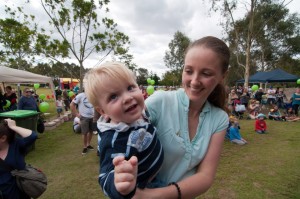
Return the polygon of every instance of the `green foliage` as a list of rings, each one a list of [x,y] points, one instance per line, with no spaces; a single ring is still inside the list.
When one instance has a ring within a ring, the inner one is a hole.
[[[290,14],[288,9],[283,6],[283,2],[275,1],[260,1],[249,3],[249,7],[252,6],[252,12],[247,12],[243,18],[235,21],[230,17],[237,5],[238,1],[225,1],[227,4],[227,22],[224,26],[228,33],[228,39],[230,48],[234,58],[230,63],[231,66],[230,73],[233,77],[228,77],[229,82],[233,82],[241,78],[238,74],[244,74],[244,79],[246,74],[245,71],[249,66],[249,73],[246,75],[251,75],[258,71],[267,71],[277,68],[281,68],[291,73],[294,73],[299,70],[299,66],[296,60],[300,53],[299,45],[300,21],[299,15],[295,14]],[[247,48],[250,48],[250,52],[247,56]],[[218,0],[213,2],[219,2]]]
[[[178,75],[173,71],[167,71],[163,76],[161,81],[161,85],[170,86],[176,86],[180,85],[180,83],[178,79]]]
[[[190,39],[184,34],[178,31],[174,34],[174,37],[169,44],[169,49],[165,54],[164,61],[167,67],[172,69],[175,70],[182,69],[182,68],[184,64],[184,54],[186,49],[190,43]]]
[[[5,11],[9,18],[0,19],[0,45],[3,50],[1,51],[0,58],[1,62],[6,63],[6,65],[13,68],[29,70],[31,65],[37,60],[34,59],[38,56],[50,57],[55,58],[68,56],[68,51],[66,51],[66,43],[53,39],[52,41],[50,36],[44,34],[45,30],[44,29],[38,30],[38,26],[34,23],[35,17],[32,15],[28,15],[23,12],[23,7],[17,7],[15,11],[11,7],[6,7]]]
[[[181,73],[183,69],[184,63],[184,54],[186,49],[190,43],[190,39],[183,33],[182,33],[179,31],[177,31],[174,35],[174,37],[169,44],[169,50],[165,52],[164,61],[166,66],[171,69],[172,73],[176,76],[177,80],[175,84],[178,85],[180,84],[181,80]]]
[[[145,68],[137,68],[136,73],[137,77],[137,81],[138,85],[146,85],[148,84],[147,81],[148,76],[149,78],[149,73],[147,69]]]
[[[102,60],[111,53],[118,54],[126,54],[129,49],[125,46],[129,44],[129,37],[117,30],[117,25],[113,20],[106,17],[102,10],[109,11],[105,8],[109,1],[102,1],[100,0],[96,2],[92,0],[87,1],[85,0],[76,0],[72,1],[64,0],[60,1],[42,0],[42,6],[50,19],[50,23],[59,34],[64,44],[62,49],[67,50],[76,58],[80,67],[80,79],[81,85],[84,74],[84,62],[91,54],[96,53],[103,54]]]

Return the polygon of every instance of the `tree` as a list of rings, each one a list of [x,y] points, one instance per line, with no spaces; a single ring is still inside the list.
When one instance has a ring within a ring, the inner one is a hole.
[[[272,34],[273,39],[276,32],[270,27],[270,23],[275,23],[271,21],[282,13],[277,11],[268,12],[269,6],[273,4],[282,10],[287,5],[284,5],[285,1],[257,0],[240,1],[232,0],[212,0],[212,8],[214,11],[219,10],[223,15],[225,19],[225,22],[221,24],[226,32],[229,32],[229,37],[230,47],[236,59],[237,66],[244,68],[244,72],[245,86],[248,87],[250,71],[256,71],[257,63],[252,61],[253,52],[261,52],[261,63],[265,64],[266,58],[272,59],[270,48],[272,46],[276,48],[277,42],[276,42],[271,45],[273,43],[268,40]],[[242,20],[235,20],[234,15],[234,11],[242,6],[247,9],[245,16]],[[269,35],[265,35],[267,29],[271,30]],[[278,24],[278,28],[281,23]],[[264,68],[264,65],[261,66]]]
[[[178,85],[181,83],[181,74],[183,69],[184,63],[184,54],[186,49],[190,43],[190,39],[184,34],[178,31],[174,34],[174,38],[169,44],[169,49],[165,54],[164,61],[167,67],[170,68],[173,73],[176,77],[177,80],[174,82],[177,86]]]
[[[50,19],[50,25],[52,25],[59,35],[61,39],[60,42],[64,44],[68,47],[69,53],[71,53],[78,62],[80,67],[80,88],[83,89],[84,62],[88,57],[94,53],[105,54],[99,59],[102,60],[111,53],[118,54],[124,54],[129,50],[126,46],[129,42],[129,37],[117,30],[117,25],[113,20],[106,17],[100,18],[100,14],[106,14],[101,12],[101,9],[108,13],[109,9],[104,7],[110,2],[107,0],[100,0],[96,2],[93,0],[75,0],[71,1],[65,0],[58,1],[46,0],[41,0],[42,7]]]
[[[136,73],[137,77],[137,81],[138,85],[147,85],[147,78],[149,77],[149,73],[147,69],[143,68],[137,68]]]
[[[160,85],[171,86],[177,86],[180,84],[177,84],[178,80],[178,78],[174,72],[172,71],[167,71],[164,75],[163,73],[162,79],[160,83],[162,84]]]
[[[112,59],[118,61],[125,64],[127,67],[133,71],[136,71],[137,65],[137,64],[133,62],[133,55],[132,55],[128,53],[125,53],[118,56],[116,56]]]
[[[45,55],[46,57],[51,55],[60,56],[66,56],[65,45],[61,44],[56,40],[50,40],[50,37],[48,35],[44,34],[45,30],[41,29],[39,32],[37,26],[34,22],[35,18],[33,15],[28,15],[23,12],[23,7],[17,7],[16,10],[5,5],[5,12],[7,18],[0,19],[0,45],[2,50],[0,54],[0,61],[9,67],[26,70],[30,70],[37,57],[41,55]]]
[[[288,10],[279,4],[265,3],[256,6],[256,12],[254,18],[252,41],[250,52],[249,70],[249,74],[253,74],[257,71],[267,71],[275,68],[284,66],[282,58],[287,61],[291,60],[299,55],[300,51],[298,46],[300,40],[299,33],[299,18],[294,14],[290,15]],[[237,20],[234,27],[229,31],[228,40],[233,53],[238,58],[237,60],[241,63],[246,63],[246,56],[240,52],[245,51],[247,39],[249,17],[247,14],[244,18]],[[238,64],[237,61],[231,60],[231,64],[230,73],[239,74],[242,72],[239,67],[233,67]],[[236,35],[239,35],[239,42],[236,44]],[[278,65],[279,61],[281,65]],[[291,72],[293,71],[289,70],[287,71]]]

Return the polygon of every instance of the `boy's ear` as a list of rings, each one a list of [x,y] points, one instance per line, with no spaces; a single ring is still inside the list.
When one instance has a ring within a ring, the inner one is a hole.
[[[100,107],[96,107],[96,111],[102,115],[106,114],[105,113],[104,110]]]

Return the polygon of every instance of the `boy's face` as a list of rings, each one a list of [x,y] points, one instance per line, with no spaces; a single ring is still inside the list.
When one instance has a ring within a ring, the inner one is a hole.
[[[260,120],[264,120],[264,117],[259,117],[258,119]]]
[[[105,88],[108,88],[104,91],[97,91],[101,96],[98,101],[100,106],[95,109],[100,113],[104,114],[110,117],[112,123],[116,123],[123,122],[127,124],[133,123],[133,122],[142,117],[142,112],[144,108],[144,99],[142,93],[137,84],[131,84],[128,82],[122,82],[122,84],[115,83],[114,81],[110,81],[105,83]]]

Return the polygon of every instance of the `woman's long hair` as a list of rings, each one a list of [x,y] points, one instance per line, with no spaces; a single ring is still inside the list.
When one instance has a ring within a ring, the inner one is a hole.
[[[7,137],[7,142],[10,144],[15,139],[15,135],[16,135],[15,131],[11,130],[8,126],[6,121],[5,120],[1,120],[3,121],[0,121],[0,137],[5,136]]]

